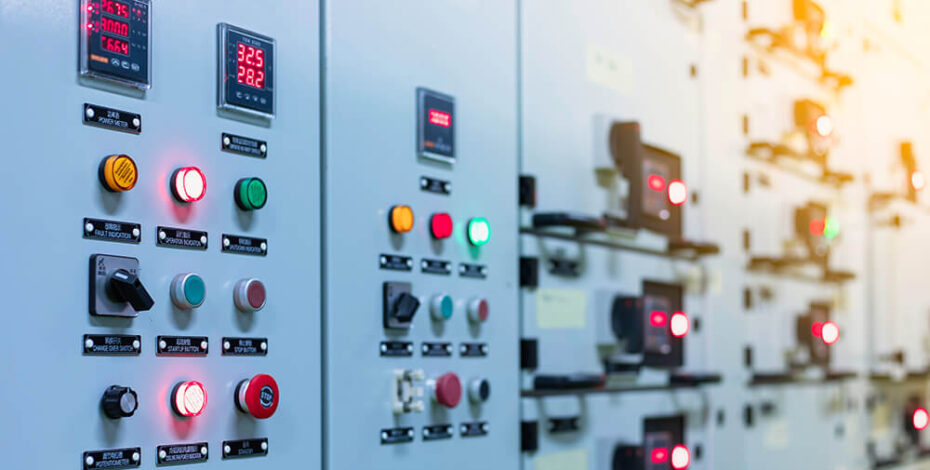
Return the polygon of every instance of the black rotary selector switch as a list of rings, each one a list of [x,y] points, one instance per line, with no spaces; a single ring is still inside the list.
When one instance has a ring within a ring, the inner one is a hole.
[[[128,302],[135,311],[146,311],[152,308],[154,301],[137,276],[124,269],[117,269],[108,277],[107,288],[108,292],[114,299]]]
[[[111,385],[104,393],[101,404],[104,412],[109,418],[118,419],[132,416],[138,407],[138,398],[136,392],[130,388],[116,385]]]
[[[412,325],[413,319],[420,305],[420,300],[411,293],[412,289],[412,284],[407,282],[385,282],[383,286],[383,313],[384,327],[391,329],[409,329]]]

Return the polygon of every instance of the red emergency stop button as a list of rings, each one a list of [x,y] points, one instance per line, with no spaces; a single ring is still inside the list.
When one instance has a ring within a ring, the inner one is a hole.
[[[450,237],[453,232],[453,221],[449,213],[434,213],[431,217],[431,221],[430,223],[432,236],[436,239],[444,239]]]
[[[235,401],[237,406],[241,411],[249,414],[258,419],[265,419],[271,417],[275,412],[279,402],[279,392],[278,387],[274,378],[266,374],[258,374],[251,378],[242,381],[237,385]]]
[[[435,401],[448,408],[453,408],[457,406],[461,400],[463,392],[462,386],[459,377],[454,373],[449,372],[436,379],[433,389]]]

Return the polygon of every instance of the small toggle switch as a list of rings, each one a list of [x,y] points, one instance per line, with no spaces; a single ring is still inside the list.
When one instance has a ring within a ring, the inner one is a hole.
[[[112,385],[106,389],[102,398],[101,405],[104,412],[110,419],[118,419],[132,416],[138,407],[138,400],[137,393],[130,388],[116,385]]]
[[[447,294],[443,293],[434,295],[430,303],[430,309],[432,316],[435,320],[441,321],[448,320],[452,316],[454,309],[454,300]]]
[[[146,311],[152,308],[154,301],[145,288],[137,276],[125,269],[117,269],[109,275],[107,283],[107,290],[113,299],[124,302],[128,302],[133,309],[137,311]]]
[[[196,308],[201,306],[205,299],[205,284],[202,278],[198,274],[192,273],[183,273],[176,275],[172,282],[170,291],[173,303],[180,309],[186,310]]]
[[[272,416],[275,412],[278,406],[280,396],[277,384],[272,376],[265,374],[258,374],[251,378],[243,380],[237,385],[235,393],[235,402],[238,409],[243,412],[249,414],[257,419],[266,419]]]
[[[266,292],[265,287],[262,282],[254,278],[239,280],[234,289],[234,301],[237,308],[243,312],[248,313],[259,311],[264,307],[266,300]]]
[[[470,299],[467,305],[468,319],[475,323],[485,322],[489,316],[489,302],[484,298],[477,297]]]
[[[486,402],[489,398],[491,393],[490,384],[488,380],[484,378],[474,378],[469,381],[468,390],[469,398],[472,403],[479,404]]]

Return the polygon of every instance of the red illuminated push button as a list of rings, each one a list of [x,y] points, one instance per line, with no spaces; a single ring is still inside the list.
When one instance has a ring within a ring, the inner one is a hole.
[[[432,386],[434,400],[444,407],[451,408],[455,408],[460,402],[462,397],[463,391],[462,385],[458,376],[454,373],[449,372],[439,377]]]
[[[431,217],[430,225],[433,238],[438,239],[444,239],[450,237],[453,232],[453,222],[451,216],[447,213],[434,213]]]
[[[255,312],[260,310],[264,307],[266,299],[266,292],[265,287],[262,282],[254,278],[239,280],[234,289],[234,302],[238,309],[244,312]]]
[[[489,302],[484,298],[471,298],[468,303],[467,308],[469,320],[475,323],[485,322],[489,316]]]
[[[258,419],[265,419],[271,417],[276,411],[280,398],[277,384],[272,376],[265,374],[258,374],[251,378],[241,381],[236,388],[235,402],[240,411],[247,413]]]
[[[204,197],[206,188],[206,180],[202,171],[196,167],[185,167],[177,169],[173,172],[170,183],[172,194],[179,202],[188,203],[198,201]]]
[[[205,389],[202,384],[196,381],[185,381],[175,385],[171,393],[171,404],[174,411],[179,415],[183,417],[192,417],[200,415],[205,408],[207,401],[207,395]]]

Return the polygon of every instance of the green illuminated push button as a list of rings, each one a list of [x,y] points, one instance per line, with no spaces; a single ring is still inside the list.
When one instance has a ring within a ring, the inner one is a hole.
[[[173,279],[171,287],[171,295],[173,303],[179,308],[185,310],[199,307],[205,301],[205,284],[202,278],[198,275],[194,273],[184,273],[178,275]]]
[[[267,189],[265,183],[259,178],[254,177],[250,178],[243,178],[238,181],[235,188],[234,195],[236,203],[240,209],[247,211],[260,209],[265,206],[267,199]]]
[[[490,226],[488,220],[482,217],[475,217],[468,221],[467,228],[467,235],[470,243],[475,246],[481,246],[487,244],[490,239]]]

